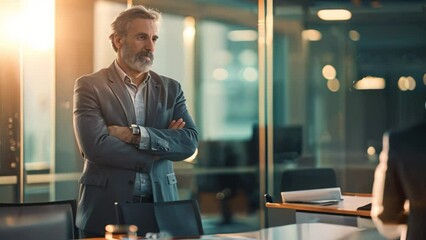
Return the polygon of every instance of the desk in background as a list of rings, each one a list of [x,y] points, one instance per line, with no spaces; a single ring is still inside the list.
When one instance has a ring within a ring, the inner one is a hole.
[[[371,203],[371,195],[343,195],[343,200],[337,204],[331,205],[305,204],[291,203],[266,203],[268,218],[268,226],[270,227],[290,224],[299,223],[305,223],[320,222],[368,228],[374,227],[374,224],[372,223],[369,210],[358,210],[356,209],[367,204]]]

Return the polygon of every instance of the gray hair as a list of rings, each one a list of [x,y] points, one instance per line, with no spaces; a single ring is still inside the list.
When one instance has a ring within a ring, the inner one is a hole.
[[[151,19],[159,26],[161,22],[161,13],[155,9],[147,8],[141,5],[137,5],[129,8],[119,14],[111,25],[111,33],[109,37],[113,48],[117,53],[117,48],[114,44],[113,37],[117,35],[122,37],[127,35],[127,28],[129,23],[135,19],[141,18],[144,19]]]

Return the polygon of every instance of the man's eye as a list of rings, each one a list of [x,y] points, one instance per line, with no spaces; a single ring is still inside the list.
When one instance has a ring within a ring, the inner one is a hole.
[[[137,39],[140,40],[145,40],[146,38],[146,36],[138,36]]]

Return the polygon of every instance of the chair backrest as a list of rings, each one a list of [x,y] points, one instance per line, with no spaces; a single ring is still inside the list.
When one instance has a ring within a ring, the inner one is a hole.
[[[182,201],[161,202],[155,203],[155,212],[160,232],[166,232],[172,236],[176,238],[184,238],[199,237],[204,234],[199,208],[198,204],[196,200],[180,200]]]
[[[145,236],[147,232],[158,233],[165,233],[175,238],[183,238],[198,237],[204,234],[199,207],[196,200],[182,200],[176,201],[150,203],[116,203],[116,217],[118,221],[117,224],[124,224],[128,225],[132,224],[138,226],[138,236]]]
[[[34,203],[0,203],[0,239],[5,240],[11,239],[15,240],[20,239],[73,239],[79,237],[78,230],[75,225],[76,204],[76,200],[66,200],[64,201]]]
[[[282,173],[281,184],[281,191],[292,191],[313,189],[330,188],[334,187],[338,187],[336,174],[333,168],[309,168],[307,169],[301,169],[287,170]]]
[[[135,225],[139,228],[137,232],[138,236],[145,236],[147,232],[155,233],[159,233],[159,228],[156,219],[154,209],[154,203],[115,203],[116,213],[115,212],[117,224]]]

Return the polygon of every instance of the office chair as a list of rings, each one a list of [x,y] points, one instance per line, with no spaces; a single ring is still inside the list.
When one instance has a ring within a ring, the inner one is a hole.
[[[281,191],[293,191],[314,189],[329,188],[338,187],[337,182],[337,178],[334,169],[330,168],[310,168],[306,169],[301,169],[287,170],[282,173],[281,184]]]
[[[132,224],[138,226],[138,236],[145,236],[147,232],[156,233],[163,233],[171,236],[174,238],[188,238],[199,237],[204,234],[199,207],[196,200],[182,200],[178,201],[161,202],[151,203],[116,203],[116,216],[119,224]]]
[[[159,233],[159,228],[156,220],[154,208],[154,203],[119,203],[115,202],[115,209],[116,223],[119,225],[136,225],[138,228],[137,235],[144,237],[148,233]]]
[[[182,201],[161,202],[155,203],[155,212],[158,224],[160,231],[164,231],[169,233],[174,237],[198,237],[204,234],[202,224],[201,217],[198,204],[196,200],[180,200]]]
[[[35,239],[53,239],[57,240],[64,239],[74,239],[79,237],[78,230],[75,225],[76,204],[76,200],[65,200],[65,201],[30,203],[0,203],[0,239],[4,240]]]

